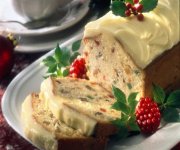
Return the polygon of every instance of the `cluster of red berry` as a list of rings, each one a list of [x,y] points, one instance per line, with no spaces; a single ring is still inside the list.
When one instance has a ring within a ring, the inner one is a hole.
[[[125,11],[125,15],[128,17],[132,15],[130,14],[135,14],[133,15],[137,16],[137,18],[140,22],[141,21],[144,19],[144,15],[142,14],[143,6],[143,5],[139,3],[139,0],[133,0],[133,4],[129,3],[126,3],[126,6],[127,10]]]
[[[70,71],[69,69],[70,73],[69,71],[69,76],[75,78],[79,78],[86,79],[87,77],[86,73],[87,71],[85,64],[85,59],[83,57],[79,56],[73,61],[73,62],[70,67]]]
[[[145,98],[141,98],[137,106],[135,114],[136,115],[136,119],[137,123],[140,128],[142,133],[149,134],[154,133],[158,128],[160,124],[161,115],[160,112],[159,108],[156,102],[154,102],[151,98],[147,97]]]

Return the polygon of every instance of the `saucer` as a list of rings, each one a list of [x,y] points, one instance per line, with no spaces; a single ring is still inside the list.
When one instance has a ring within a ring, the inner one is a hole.
[[[89,9],[89,4],[90,0],[84,0],[82,1],[78,0],[74,0],[64,8],[60,9],[52,16],[44,20],[51,23],[46,27],[38,29],[28,29],[25,27],[17,23],[0,23],[0,32],[5,31],[13,34],[25,36],[30,36],[43,35],[52,33],[60,31],[66,29],[71,26],[75,24],[81,20],[87,13]],[[18,14],[15,11],[11,5],[9,1],[1,1],[0,4],[0,20],[16,20],[21,22],[24,23],[26,22],[24,18],[23,18]]]
[[[63,42],[78,36],[81,35],[81,37],[83,37],[84,25],[85,27],[86,23],[97,19],[99,15],[99,12],[95,12],[94,10],[93,15],[89,10],[87,14],[82,20],[81,20],[77,23],[75,25],[63,30],[63,31],[56,32],[52,34],[47,34],[36,36],[30,36],[14,35],[18,42],[18,44],[15,48],[15,51],[18,52],[28,53],[43,52],[48,51],[56,47],[57,43],[61,44]]]
[[[55,36],[54,35],[52,39],[50,38],[44,40],[42,39],[36,40],[36,38],[31,40],[27,39],[22,39],[21,41],[21,38],[19,44],[15,47],[15,51],[17,52],[28,53],[45,52],[51,50],[55,48],[57,44],[60,44],[70,39],[72,40],[73,39],[78,37],[79,39],[82,38],[83,34],[82,30],[81,32],[80,30],[79,32],[75,34],[71,34],[74,36],[70,37],[68,36],[64,38],[61,38],[56,35]]]

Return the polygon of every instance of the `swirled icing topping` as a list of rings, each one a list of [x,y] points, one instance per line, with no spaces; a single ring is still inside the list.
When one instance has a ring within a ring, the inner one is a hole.
[[[125,17],[115,16],[110,10],[106,15],[95,21],[89,23],[85,26],[84,37],[92,37],[97,35],[101,33],[106,33],[115,37],[122,45],[127,52],[138,66],[143,69],[147,66],[156,58],[164,52],[169,49],[170,49],[180,41],[180,36],[179,38],[180,32],[179,21],[180,17],[179,13],[179,0],[158,0],[158,6],[152,11],[144,14],[144,19],[142,22],[138,21],[136,17],[132,16],[133,17]]]

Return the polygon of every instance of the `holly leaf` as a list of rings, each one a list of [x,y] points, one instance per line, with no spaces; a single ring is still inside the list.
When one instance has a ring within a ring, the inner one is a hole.
[[[140,131],[140,129],[136,122],[135,116],[133,117],[131,117],[128,123],[128,128],[129,126],[130,131]]]
[[[118,15],[124,17],[125,17],[126,6],[124,2],[123,1],[119,1],[115,0],[116,1],[112,1],[111,8],[112,11],[114,15]]]
[[[131,93],[128,97],[128,103],[130,107],[130,114],[134,114],[136,106],[138,102],[137,103],[136,98],[138,93],[136,91],[135,93]]]
[[[176,108],[166,107],[168,108],[164,109],[163,113],[162,113],[164,121],[169,122],[179,122],[180,120],[179,113],[177,109]]]
[[[130,105],[132,101],[136,101],[136,99],[138,92],[133,92],[135,93],[130,93],[130,95],[128,97],[128,102]]]
[[[52,64],[51,67],[50,65],[47,72],[50,73],[54,73],[56,71],[57,67],[57,65],[56,64]]]
[[[176,108],[180,108],[180,90],[175,90],[177,91],[173,91],[168,97],[166,103],[166,105],[172,107]]]
[[[64,69],[62,73],[63,77],[65,77],[69,75],[69,69],[65,68],[67,69]]]
[[[126,97],[124,93],[118,88],[113,85],[112,87],[113,95],[114,95],[116,100],[119,102],[126,104]]]
[[[126,138],[127,137],[129,133],[127,127],[126,126],[126,122],[124,121],[121,120],[123,119],[115,119],[117,120],[113,120],[112,123],[113,124],[118,128],[118,134],[115,136],[119,139]]]
[[[57,65],[60,70],[64,65],[60,63],[57,64]]]
[[[55,55],[54,55],[57,62],[61,62],[60,61],[62,57],[62,50],[59,46],[59,45],[58,43],[55,49]]]
[[[111,108],[116,110],[121,111],[126,114],[129,114],[130,111],[129,108],[126,104],[119,102],[115,102],[111,107]]]
[[[67,48],[63,48],[62,58],[61,61],[64,66],[66,66],[70,65],[70,61],[71,53],[69,49]]]
[[[117,136],[118,139],[123,139],[127,137],[128,137],[129,133],[128,129],[126,128],[128,127],[126,127],[122,125],[123,126],[120,126]]]
[[[80,47],[81,43],[81,40],[79,40],[75,42],[72,44],[72,51],[78,51]]]
[[[48,67],[49,66],[51,66],[56,63],[56,59],[55,61],[54,57],[50,56],[46,57],[48,58],[43,59],[43,61],[44,65]]]
[[[143,5],[143,10],[141,11],[146,12],[152,11],[157,5],[158,3],[158,0],[141,0],[140,3],[141,4]]]
[[[121,115],[121,119],[120,117],[121,121],[126,122],[128,121],[129,115],[127,115],[123,113]]]
[[[165,93],[163,89],[159,86],[155,84],[153,84],[153,90],[152,88],[153,96],[154,101],[158,103],[159,104],[163,104],[165,100]]]

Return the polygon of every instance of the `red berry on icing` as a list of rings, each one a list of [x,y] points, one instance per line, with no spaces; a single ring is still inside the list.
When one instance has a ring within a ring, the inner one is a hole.
[[[143,5],[139,3],[139,0],[133,0],[133,4],[129,3],[130,2],[125,3],[126,5],[125,16],[127,17],[131,16],[131,14],[135,15],[139,21],[143,21],[144,17],[143,13],[142,15],[143,9]]]
[[[87,72],[85,64],[85,59],[82,57],[78,56],[72,63],[69,70],[70,76],[70,77],[77,78],[83,78],[83,79],[87,78],[86,73]]]
[[[142,12],[143,8],[143,5],[139,3],[135,4],[134,7],[135,7],[137,12]]]
[[[133,6],[132,5],[131,10],[132,14],[137,15],[137,12],[135,7]]]
[[[133,13],[136,12],[136,7],[132,6],[131,9]]]
[[[131,15],[131,11],[130,10],[127,10],[126,9],[125,14],[127,17]]]
[[[9,73],[10,73],[11,70],[13,66],[13,61],[14,45],[12,39],[12,37],[7,37],[7,38],[1,35],[0,36],[0,79],[1,79],[7,75]]]
[[[134,4],[139,3],[139,0],[133,0],[133,2]]]
[[[135,114],[136,116],[136,121],[142,133],[149,134],[154,133],[158,128],[160,124],[160,122],[161,116],[160,111],[156,102],[154,102],[151,98],[147,97],[145,98],[141,98],[136,108]]]
[[[126,8],[129,9],[133,6],[132,5],[131,3],[126,3]]]
[[[140,12],[137,16],[137,18],[139,21],[143,21],[144,17],[145,16],[141,13]]]

